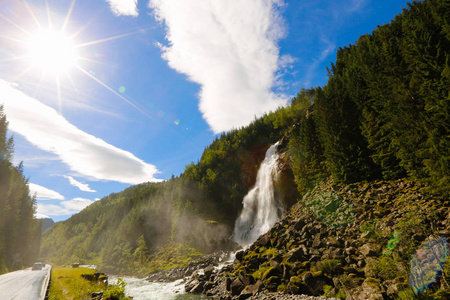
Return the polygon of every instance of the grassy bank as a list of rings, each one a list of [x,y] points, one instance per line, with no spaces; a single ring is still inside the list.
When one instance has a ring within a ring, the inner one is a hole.
[[[119,283],[116,285],[109,285],[103,280],[108,278],[104,275],[96,276],[96,270],[85,268],[75,268],[54,266],[52,269],[52,276],[49,294],[49,300],[75,300],[89,298],[91,297],[93,292],[104,292],[102,299],[127,299],[125,296],[125,283],[119,279]]]

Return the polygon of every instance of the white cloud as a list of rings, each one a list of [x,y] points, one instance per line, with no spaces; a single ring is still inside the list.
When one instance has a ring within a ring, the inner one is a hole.
[[[62,201],[59,205],[51,204],[47,204],[37,203],[37,211],[36,215],[55,216],[71,215],[77,213],[94,202],[94,201],[88,199],[82,198],[76,198],[66,201]]]
[[[148,164],[127,151],[115,147],[98,138],[79,129],[68,121],[55,110],[28,96],[9,85],[4,81],[0,79],[0,98],[4,103],[4,107],[9,123],[9,129],[23,136],[32,144],[43,150],[56,154],[62,162],[68,165],[70,169],[78,174],[97,180],[107,180],[133,184],[149,181],[161,181],[153,177],[159,172],[154,165]]]
[[[33,183],[29,183],[28,185],[30,190],[30,195],[32,196],[36,194],[36,198],[39,200],[65,200],[64,196],[55,191],[49,189],[39,185]]]
[[[37,219],[42,219],[49,218],[49,216],[41,214],[37,214],[37,213],[33,216]]]
[[[121,15],[130,16],[138,16],[137,4],[137,0],[105,0],[108,2],[113,13],[119,16]]]
[[[150,0],[149,7],[154,9],[155,17],[166,25],[168,46],[161,46],[163,56],[172,68],[187,75],[189,79],[201,85],[199,108],[213,131],[217,133],[246,125],[255,118],[286,103],[287,97],[283,95],[276,95],[271,90],[277,82],[276,73],[286,60],[280,60],[277,42],[285,35],[284,21],[279,14],[279,7],[284,3],[279,0],[250,0],[228,1],[192,0],[174,1]]]
[[[89,192],[96,192],[96,191],[91,189],[88,184],[84,184],[76,180],[71,176],[69,176],[65,175],[64,177],[69,180],[70,184],[78,188],[82,191]]]

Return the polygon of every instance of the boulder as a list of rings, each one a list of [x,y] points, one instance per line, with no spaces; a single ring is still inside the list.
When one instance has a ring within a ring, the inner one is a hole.
[[[301,277],[296,276],[292,276],[286,288],[286,292],[292,294],[309,294],[310,292],[309,288],[304,284],[300,278]]]
[[[323,294],[323,287],[326,285],[333,285],[333,282],[331,278],[324,276],[322,272],[318,271],[313,273],[309,272],[304,272],[306,273],[302,274],[301,278],[303,282],[309,289],[309,295],[313,295],[318,296]]]
[[[265,234],[261,236],[260,236],[258,240],[256,241],[262,246],[270,246],[270,238],[269,234]]]
[[[205,283],[203,289],[203,293],[205,293],[210,290],[215,286],[215,283],[211,281],[209,281]]]
[[[190,292],[194,287],[195,286],[198,284],[198,280],[194,279],[191,280],[186,283],[185,284],[185,290],[186,292]]]
[[[360,300],[382,300],[384,299],[378,282],[373,278],[367,278],[357,290],[358,291],[356,295],[354,295],[353,299]]]
[[[304,227],[305,223],[306,222],[302,219],[299,220],[295,223],[293,227],[294,227],[295,230],[300,230]]]
[[[244,290],[245,286],[239,279],[236,279],[231,283],[230,288],[231,293],[233,296],[237,296],[238,295]]]
[[[239,296],[239,299],[246,299],[254,295],[263,290],[264,286],[263,282],[259,280],[255,284],[247,286],[245,288],[241,293]]]
[[[321,246],[322,242],[320,234],[316,234],[313,241],[312,246],[312,247],[317,248],[319,248]]]
[[[189,290],[189,293],[193,293],[196,294],[202,293],[204,288],[205,282],[201,281],[199,282],[197,281],[195,285]]]
[[[242,272],[238,274],[238,277],[241,282],[246,286],[250,285],[250,284],[254,283],[254,281],[253,277],[250,276],[245,274]]]
[[[281,280],[279,276],[272,276],[267,278],[266,278],[263,282],[268,291],[273,292],[275,292],[276,291],[278,286],[281,284]]]
[[[365,244],[359,248],[360,253],[366,257],[371,257],[379,255],[381,251],[381,246],[376,244],[368,243],[369,244]]]
[[[287,257],[287,262],[291,262],[291,263],[304,259],[308,252],[305,246],[303,245],[299,247],[288,252]]]
[[[242,261],[243,258],[245,253],[244,251],[240,251],[236,252],[235,256],[238,261]]]
[[[204,270],[204,276],[207,281],[210,278],[214,271],[215,270],[213,266],[211,265],[207,267]]]

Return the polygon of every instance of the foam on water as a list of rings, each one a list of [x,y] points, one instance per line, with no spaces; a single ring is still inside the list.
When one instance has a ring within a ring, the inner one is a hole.
[[[179,280],[171,283],[157,283],[146,281],[147,280],[131,277],[122,277],[126,284],[126,295],[133,297],[133,300],[190,300],[207,299],[204,297],[185,293],[183,280]],[[114,285],[117,281],[117,278],[113,277],[110,277],[109,282]]]

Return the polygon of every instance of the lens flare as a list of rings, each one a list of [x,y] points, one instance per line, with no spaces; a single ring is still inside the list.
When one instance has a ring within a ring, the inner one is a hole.
[[[445,237],[440,238],[425,242],[417,251],[411,261],[411,269],[409,283],[415,294],[418,294],[435,283],[442,272],[444,263],[449,254],[449,249],[447,241]]]
[[[120,86],[119,88],[119,92],[121,93],[125,93],[126,89],[124,86]]]

